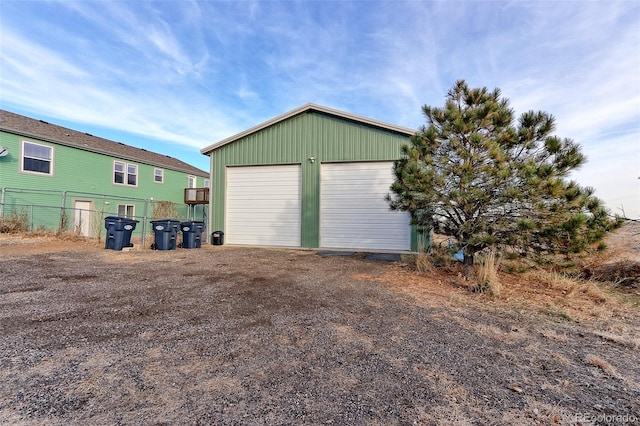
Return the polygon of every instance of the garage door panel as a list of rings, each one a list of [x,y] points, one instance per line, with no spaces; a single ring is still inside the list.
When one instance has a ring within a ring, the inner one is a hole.
[[[409,215],[404,212],[391,211],[385,197],[390,191],[390,187],[393,182],[392,162],[379,162],[374,163],[348,163],[322,164],[321,177],[321,246],[327,248],[351,248],[405,250],[410,250],[410,232]]]
[[[299,165],[289,165],[285,166],[258,166],[227,168],[226,208],[225,212],[226,226],[225,238],[229,244],[300,246],[301,212],[301,174]]]

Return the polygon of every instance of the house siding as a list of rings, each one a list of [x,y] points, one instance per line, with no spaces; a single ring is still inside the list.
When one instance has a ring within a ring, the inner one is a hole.
[[[212,192],[211,197],[212,219],[212,230],[224,230],[225,218],[225,169],[230,166],[255,165],[300,164],[302,173],[302,206],[301,247],[319,247],[320,206],[320,165],[324,162],[371,161],[390,161],[398,159],[401,153],[401,146],[409,142],[408,135],[346,119],[315,110],[309,110],[215,149],[211,153]],[[417,237],[412,237],[412,250],[418,241]],[[314,164],[309,161],[309,157],[315,157]]]
[[[134,204],[136,216],[141,216],[145,207],[145,199],[163,200],[183,205],[183,196],[189,173],[181,172],[160,166],[98,153],[32,137],[28,137],[5,131],[0,131],[0,145],[8,148],[10,154],[0,158],[0,189],[14,189],[4,192],[4,204],[9,205],[31,205],[46,206],[50,214],[44,215],[37,223],[45,228],[57,228],[60,214],[55,214],[53,207],[73,209],[75,200],[93,201],[95,209],[109,215],[117,215],[117,198],[122,197],[122,204]],[[22,149],[23,140],[53,147],[53,175],[43,175],[21,171]],[[114,184],[113,179],[114,160],[129,164],[135,164],[138,169],[137,186]],[[154,168],[162,168],[164,172],[164,183],[154,183]],[[204,186],[204,180],[209,178],[195,175],[198,187]],[[72,193],[67,198],[60,195],[67,191]],[[203,206],[198,206],[197,213],[202,214]],[[64,206],[60,205],[63,198]],[[106,199],[113,200],[105,203]],[[87,193],[82,195],[73,193]]]
[[[25,189],[40,189],[65,190],[71,190],[82,192],[95,192],[133,197],[144,198],[161,195],[167,196],[167,200],[183,203],[183,189],[187,187],[187,173],[164,169],[164,184],[154,183],[154,169],[160,167],[122,158],[96,153],[33,138],[28,138],[5,132],[0,132],[0,144],[9,148],[9,155],[1,160],[0,179],[0,187],[17,187]],[[21,172],[22,141],[28,141],[54,147],[54,172],[52,176]],[[138,166],[138,186],[113,184],[113,164],[114,160]],[[205,177],[197,176],[197,186],[203,186]]]

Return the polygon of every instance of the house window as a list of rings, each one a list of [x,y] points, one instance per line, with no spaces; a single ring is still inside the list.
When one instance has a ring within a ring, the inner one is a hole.
[[[122,204],[118,204],[117,208],[118,210],[118,215],[119,217],[134,218],[135,214],[135,207],[134,205]]]
[[[196,177],[194,176],[188,176],[188,188],[196,188]]]
[[[119,184],[124,184],[125,167],[125,163],[114,161],[114,183]]]
[[[204,187],[209,188],[210,186],[210,179],[204,179]]]
[[[113,183],[118,184],[132,186],[137,186],[137,182],[138,166],[134,164],[129,164],[122,162],[114,161],[114,168]]]
[[[49,146],[23,141],[22,160],[22,171],[48,175],[53,175],[53,148]]]
[[[164,170],[159,168],[155,168],[154,171],[154,182],[157,183],[163,183],[164,181]]]
[[[133,165],[129,164],[127,166],[127,184],[131,186],[137,186],[137,172],[138,168],[137,165]]]

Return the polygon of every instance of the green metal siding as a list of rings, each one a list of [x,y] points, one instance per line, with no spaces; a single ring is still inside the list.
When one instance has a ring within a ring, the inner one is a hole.
[[[382,161],[391,161],[400,157],[400,148],[410,140],[408,135],[368,125],[316,111],[307,111],[283,121],[214,150],[211,154],[212,186],[211,193],[212,230],[224,230],[226,166],[257,165],[302,164],[302,217],[301,246],[312,248],[319,246],[320,198],[320,166],[323,162]],[[412,250],[415,250],[416,239],[412,237]],[[310,162],[309,157],[315,157],[315,162]]]

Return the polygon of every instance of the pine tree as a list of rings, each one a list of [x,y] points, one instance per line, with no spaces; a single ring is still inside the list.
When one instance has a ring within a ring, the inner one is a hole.
[[[472,265],[475,253],[487,247],[511,246],[523,253],[578,253],[601,239],[615,224],[591,188],[584,188],[568,179],[569,173],[587,161],[578,144],[570,139],[554,136],[555,121],[553,116],[544,112],[526,111],[516,122],[508,99],[501,97],[500,89],[469,88],[465,81],[459,80],[448,92],[444,108],[424,106],[423,111],[427,122],[402,149],[402,156],[394,165],[395,181],[391,187],[392,194],[388,198],[392,209],[409,211],[413,224],[434,229],[454,238],[464,254],[464,264]]]

